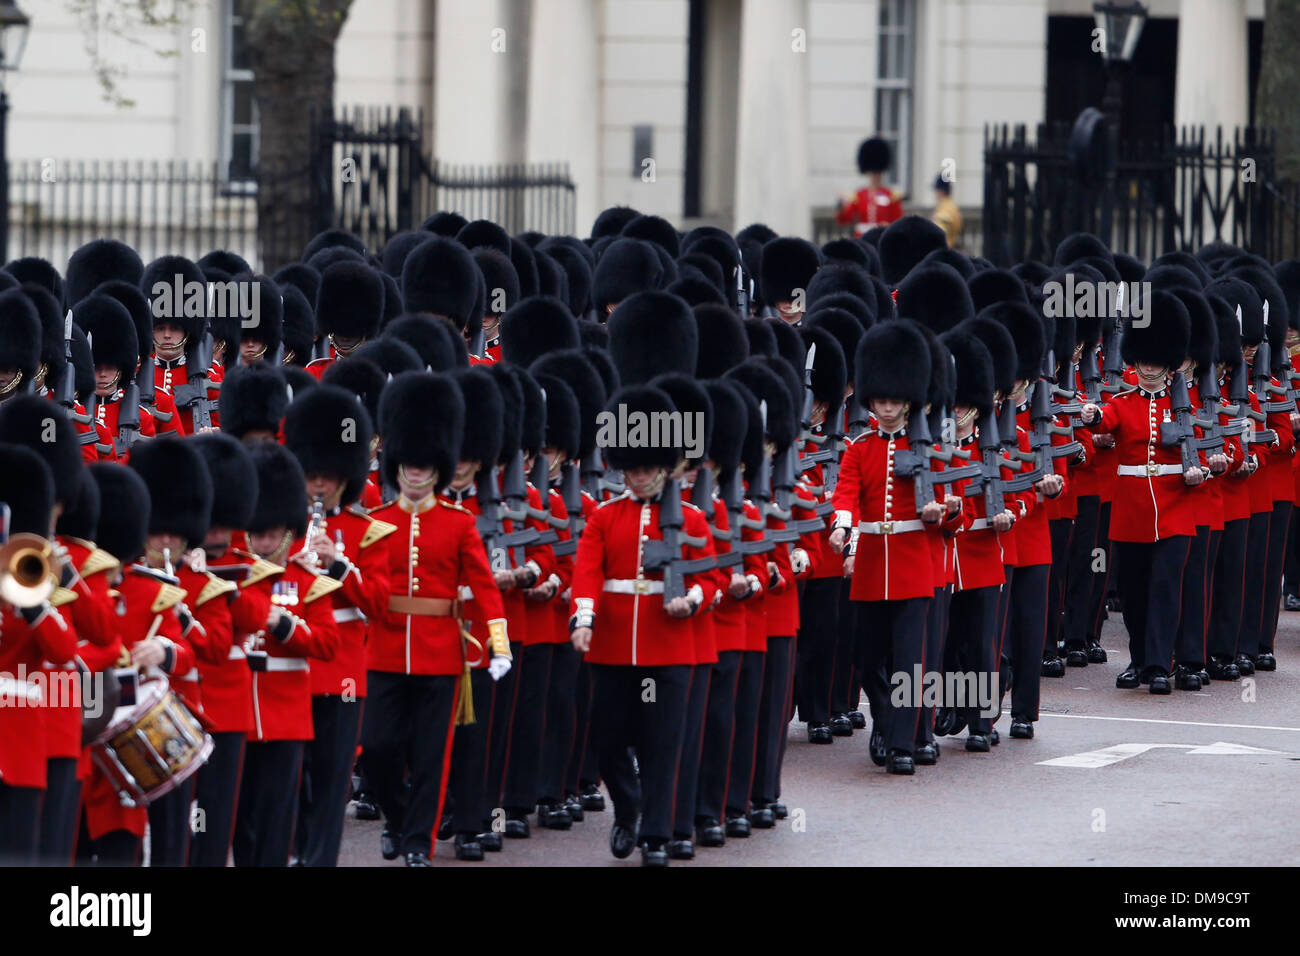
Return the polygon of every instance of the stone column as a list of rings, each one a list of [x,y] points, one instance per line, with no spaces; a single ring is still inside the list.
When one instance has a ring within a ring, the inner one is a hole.
[[[1175,124],[1205,124],[1208,131],[1217,125],[1223,125],[1229,138],[1232,127],[1249,124],[1247,21],[1245,0],[1181,0],[1178,34],[1175,114]]]

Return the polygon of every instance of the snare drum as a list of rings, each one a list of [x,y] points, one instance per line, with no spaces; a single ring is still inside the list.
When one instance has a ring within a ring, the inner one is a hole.
[[[200,723],[173,691],[164,678],[139,684],[136,704],[117,708],[109,725],[92,746],[92,757],[116,790],[125,806],[136,807],[145,806],[177,787],[195,773],[211,754],[213,742]]]

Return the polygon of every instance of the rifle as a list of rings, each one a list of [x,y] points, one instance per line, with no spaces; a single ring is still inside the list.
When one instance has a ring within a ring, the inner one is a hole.
[[[710,517],[715,502],[714,495],[714,482],[712,469],[703,464],[699,469],[691,493],[692,503],[704,502],[696,505],[704,512],[712,537],[718,541],[732,542],[736,536],[730,529],[721,531]],[[715,553],[715,566],[720,569],[733,567],[742,563],[743,555],[733,548],[729,551]]]
[[[553,545],[559,542],[558,529],[568,527],[568,522],[552,515],[549,505],[550,486],[549,481],[549,459],[545,454],[540,453],[535,456],[534,464],[528,480],[539,492],[542,505],[540,509],[526,505],[526,512],[530,518],[542,521],[549,526],[547,531],[540,532],[536,543],[544,545],[549,544]]]
[[[73,322],[72,311],[68,310],[65,317],[64,328],[64,347],[66,364],[65,371],[55,390],[55,399],[57,403],[65,408],[71,416],[76,404],[75,380],[76,376],[72,350],[72,330]]]
[[[515,568],[525,565],[524,546],[537,543],[541,534],[535,529],[527,526],[526,521],[529,516],[527,485],[524,477],[523,456],[522,450],[516,450],[506,467],[502,482],[502,496],[505,504],[500,511],[501,518],[511,520],[514,524],[514,531],[501,534],[501,545],[511,551]]]
[[[1265,415],[1277,412],[1288,412],[1294,410],[1294,405],[1290,400],[1279,402],[1269,401],[1270,396],[1286,395],[1288,391],[1272,383],[1271,349],[1267,337],[1267,322],[1265,325],[1266,334],[1257,349],[1252,368],[1252,378],[1256,394],[1261,406],[1261,412]]]
[[[118,418],[118,434],[114,440],[116,452],[120,456],[126,453],[140,437],[141,422],[140,409],[140,395],[137,383],[133,381],[124,388]]]
[[[851,439],[856,439],[867,430],[869,423],[868,413],[855,394],[850,400],[846,417],[847,432]]]
[[[207,397],[209,372],[212,360],[213,348],[213,337],[210,331],[205,333],[187,360],[188,371],[187,382],[174,388],[173,393],[178,408],[190,408],[192,412],[193,431],[196,433],[211,426],[210,412],[213,404]]]
[[[665,482],[659,501],[659,527],[663,539],[644,541],[642,547],[642,559],[644,570],[662,570],[664,587],[663,596],[665,607],[674,598],[686,596],[685,579],[687,575],[707,572],[717,566],[712,555],[696,559],[683,559],[681,552],[682,546],[703,547],[707,539],[689,537],[683,532],[684,516],[680,494],[680,484],[670,477]]]
[[[1181,451],[1182,466],[1185,471],[1191,468],[1199,468],[1201,464],[1199,451],[1223,447],[1223,437],[1197,437],[1195,429],[1197,425],[1208,428],[1217,425],[1217,414],[1212,422],[1194,416],[1185,375],[1177,370],[1172,377],[1170,388],[1172,410],[1174,414],[1174,420],[1162,422],[1160,426],[1161,443],[1167,447],[1177,444]]]
[[[735,285],[735,306],[739,315],[742,320],[747,319],[749,314],[750,294],[739,249],[737,246],[737,265],[734,271]]]
[[[1096,349],[1091,346],[1085,346],[1081,362],[1079,366],[1079,377],[1083,386],[1083,391],[1087,402],[1094,404],[1101,404],[1101,388],[1102,374],[1098,366]]]
[[[494,468],[481,469],[476,481],[476,495],[479,505],[479,513],[476,517],[476,524],[488,555],[489,563],[493,571],[510,571],[510,564],[504,538],[500,496],[498,491],[496,474]]]
[[[578,542],[585,524],[582,509],[582,497],[579,467],[576,462],[568,461],[563,467],[563,474],[561,480],[561,496],[569,516],[567,524],[570,534],[570,540],[557,542],[553,547],[554,553],[559,557],[576,553]]]
[[[733,551],[742,555],[767,553],[775,549],[775,541],[768,537],[765,520],[760,519],[750,519],[744,515],[744,498],[739,470],[732,470],[721,485],[721,496],[730,518],[730,533],[733,541]],[[762,536],[760,540],[742,541],[742,531],[746,528],[759,531]]]
[[[1041,377],[1033,388],[1030,411],[1032,427],[1030,434],[1030,447],[1043,474],[1055,473],[1050,462],[1055,459],[1077,455],[1083,449],[1080,442],[1073,440],[1061,445],[1054,445],[1051,440],[1054,435],[1073,436],[1072,429],[1055,425],[1050,397],[1051,381]]]
[[[950,462],[958,450],[934,450],[925,410],[912,409],[909,413],[907,425],[909,448],[896,450],[894,454],[894,474],[901,478],[913,479],[916,512],[920,515],[925,505],[936,500],[936,489],[967,478],[978,478],[981,473],[980,465],[974,463],[937,472],[932,468],[932,460]]]
[[[989,519],[1005,510],[1002,473],[1004,461],[995,412],[991,412],[982,417],[978,425],[979,475],[964,488],[964,497],[984,496],[986,515]]]
[[[1249,377],[1245,361],[1243,357],[1237,364],[1233,372],[1230,393],[1230,404],[1223,404],[1223,411],[1235,420],[1227,427],[1239,429],[1231,434],[1244,434],[1247,420],[1264,424],[1268,418],[1261,412],[1255,411],[1251,406],[1249,396]],[[1255,428],[1246,442],[1247,445],[1272,445],[1277,439],[1276,432],[1270,429]]]
[[[1103,369],[1104,378],[1099,390],[1105,394],[1116,394],[1128,387],[1123,379],[1123,364],[1121,356],[1121,323],[1117,314],[1112,320],[1106,332],[1104,345],[1105,355]],[[1122,283],[1118,297],[1121,304],[1123,295]]]

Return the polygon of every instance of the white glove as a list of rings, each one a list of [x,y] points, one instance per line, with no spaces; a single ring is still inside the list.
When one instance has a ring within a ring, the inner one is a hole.
[[[488,670],[493,680],[498,681],[510,671],[512,666],[512,660],[503,656],[493,656],[490,661]]]
[[[801,548],[796,548],[791,551],[792,572],[797,575],[804,573],[809,568],[809,558],[805,550]]]

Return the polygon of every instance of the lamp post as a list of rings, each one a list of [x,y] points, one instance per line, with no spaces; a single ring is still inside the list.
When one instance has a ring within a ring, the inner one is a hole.
[[[15,0],[0,0],[0,263],[8,262],[9,204],[9,182],[7,160],[7,116],[8,112],[7,79],[9,73],[18,69],[24,52],[31,20],[17,6]]]
[[[1107,162],[1100,237],[1109,247],[1111,241],[1117,192],[1118,147],[1122,104],[1123,82],[1147,18],[1148,9],[1139,2],[1123,4],[1109,2],[1093,4],[1094,19],[1103,42],[1101,51],[1106,71],[1107,82],[1102,108],[1107,118]]]

